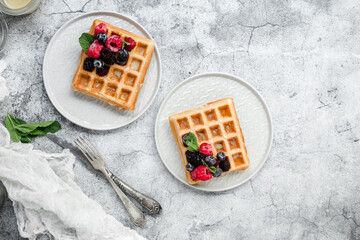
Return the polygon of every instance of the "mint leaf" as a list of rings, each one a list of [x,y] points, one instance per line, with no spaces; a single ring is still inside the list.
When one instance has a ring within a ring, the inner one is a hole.
[[[5,120],[5,126],[9,132],[10,136],[11,139],[15,142],[19,142],[21,138],[21,135],[18,134],[15,128],[16,125],[21,122],[25,122],[21,120],[15,118],[9,114],[8,114]]]
[[[30,142],[32,138],[28,136],[25,136],[21,137],[21,142],[24,143],[29,143]]]
[[[213,173],[215,173],[217,169],[217,168],[213,166],[212,166],[208,169]]]
[[[90,46],[95,40],[96,38],[92,35],[88,33],[83,33],[79,39],[79,41],[80,45],[85,52],[87,52],[87,51]]]
[[[53,131],[51,132],[55,132],[61,128],[60,124],[56,121],[46,121],[48,122],[44,122],[25,124],[18,125],[14,128],[24,133],[30,133],[37,129],[40,130],[41,130],[44,128],[49,128],[51,129],[48,129]],[[52,130],[51,126],[52,124],[56,125],[54,130]],[[34,134],[32,135],[36,135],[38,134]],[[46,131],[48,132],[50,131]]]
[[[188,150],[192,152],[196,152],[199,151],[199,147],[198,144],[197,139],[194,133],[190,132],[189,133],[186,139],[186,145],[188,146]]]
[[[61,124],[57,121],[49,121],[36,123],[32,123],[28,124],[24,121],[20,119],[18,119],[8,114],[8,115],[5,120],[5,125],[9,132],[10,136],[10,137],[14,142],[18,142],[20,141],[24,143],[27,143],[31,141],[31,139],[37,136],[41,135],[45,135],[48,133],[54,133],[61,129]]]
[[[209,167],[204,160],[201,160],[202,164],[206,166],[212,173],[215,173],[217,169],[215,169],[217,168],[213,166]]]

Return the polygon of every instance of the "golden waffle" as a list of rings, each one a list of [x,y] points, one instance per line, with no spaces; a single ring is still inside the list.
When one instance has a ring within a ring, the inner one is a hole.
[[[145,78],[146,72],[151,61],[152,55],[154,50],[155,44],[151,39],[147,39],[111,25],[105,22],[98,20],[94,20],[89,33],[93,35],[95,27],[100,23],[104,23],[107,25],[108,31],[107,35],[110,36],[114,34],[119,35],[121,38],[130,37],[136,42],[136,47],[129,52],[129,56],[127,64],[123,66],[116,64],[111,65],[108,74],[102,77],[96,74],[96,68],[91,72],[83,70],[83,62],[88,57],[84,50],[81,53],[79,63],[72,82],[71,88],[76,91],[92,96],[111,104],[118,108],[125,110],[134,110],[137,99]]]
[[[189,184],[195,184],[202,181],[196,181],[192,180],[190,174],[186,169],[187,160],[185,152],[189,149],[183,145],[182,140],[183,135],[192,132],[196,135],[199,145],[204,142],[211,144],[213,149],[213,155],[216,157],[217,152],[224,152],[228,158],[231,166],[229,171],[246,170],[249,166],[249,161],[244,139],[232,98],[224,99],[209,103],[201,107],[173,115],[169,116],[169,121],[182,158],[187,180]]]

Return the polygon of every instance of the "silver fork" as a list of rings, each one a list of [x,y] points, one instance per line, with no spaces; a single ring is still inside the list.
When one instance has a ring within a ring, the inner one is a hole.
[[[129,199],[124,193],[124,192],[128,194],[141,204],[148,212],[155,214],[155,213],[160,214],[162,211],[161,205],[153,199],[139,192],[131,187],[111,173],[105,166],[105,162],[99,152],[91,143],[87,138],[81,136],[77,139],[75,141],[76,144],[94,168],[96,170],[102,172],[107,179],[115,190],[118,195],[122,201],[129,214],[131,219],[134,223],[136,225],[140,227],[144,227],[146,223],[146,220],[144,215]]]

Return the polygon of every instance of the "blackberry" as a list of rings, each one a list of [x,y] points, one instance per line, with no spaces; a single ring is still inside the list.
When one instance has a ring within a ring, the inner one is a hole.
[[[97,68],[96,73],[98,73],[96,74],[100,76],[104,76],[108,73],[109,69],[109,66],[105,65],[101,68]]]
[[[104,43],[106,42],[107,38],[107,37],[106,33],[102,32],[101,32],[97,34],[97,38],[99,42]]]
[[[116,61],[116,58],[115,53],[111,53],[113,54],[107,59],[104,59],[104,62],[109,65],[113,65]]]
[[[194,166],[192,164],[188,163],[187,162],[186,169],[187,171],[192,172],[194,170]]]
[[[219,164],[220,169],[221,168],[223,172],[225,172],[229,171],[230,167],[230,163],[228,159],[227,159],[223,161],[222,160]]]
[[[104,60],[109,59],[113,54],[109,48],[104,47],[101,51],[100,53],[100,57]]]
[[[214,176],[212,177],[219,177],[222,173],[222,169],[221,168],[217,168],[215,172],[211,174]]]
[[[83,65],[83,69],[90,72],[94,70],[94,59],[89,57],[85,59]]]
[[[214,166],[215,166],[216,162],[216,161],[215,157],[211,156],[206,156],[204,162],[205,160],[205,162],[209,167]]]
[[[188,147],[186,143],[188,134],[184,134],[186,135],[183,135],[182,140],[183,145],[186,147]]]
[[[188,163],[189,163],[195,167],[200,166],[202,164],[201,159],[197,152],[192,152],[188,150],[187,152],[186,150],[186,156]]]
[[[219,161],[223,161],[226,160],[227,157],[226,156],[224,152],[220,152],[218,153],[217,154],[217,158]]]

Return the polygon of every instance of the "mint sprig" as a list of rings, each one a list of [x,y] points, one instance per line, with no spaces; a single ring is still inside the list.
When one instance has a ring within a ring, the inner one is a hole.
[[[10,137],[14,142],[18,142],[20,141],[24,143],[28,143],[29,142],[35,137],[41,135],[45,135],[48,133],[54,133],[61,129],[61,124],[57,121],[50,121],[34,123],[27,124],[26,122],[20,119],[16,118],[9,114],[8,114],[5,120],[5,125],[8,131],[9,131]]]
[[[95,40],[96,38],[92,35],[88,33],[83,33],[79,39],[79,41],[80,45],[85,52],[87,52],[87,51],[90,46]]]
[[[213,166],[209,167],[204,160],[201,160],[203,165],[204,165],[213,173],[215,173],[217,169],[217,168]]]
[[[186,138],[186,145],[188,146],[188,150],[192,152],[196,152],[199,151],[199,146],[197,140],[197,139],[194,133],[190,132],[189,133]]]

